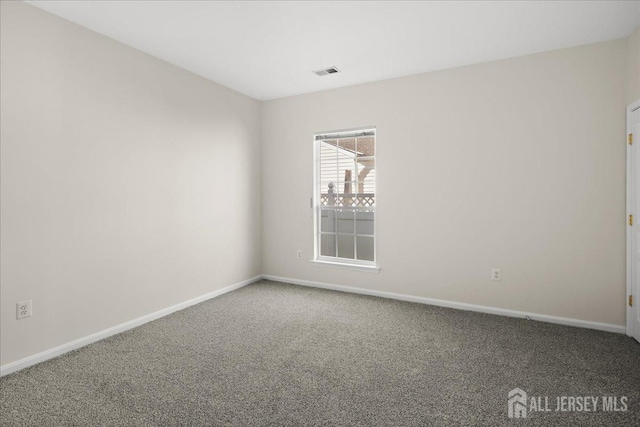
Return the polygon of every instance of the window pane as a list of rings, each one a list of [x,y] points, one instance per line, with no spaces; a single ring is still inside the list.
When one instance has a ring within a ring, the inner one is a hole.
[[[351,181],[355,181],[355,175],[354,171],[355,165],[354,158],[346,156],[341,152],[338,157],[337,164],[337,181],[346,182]],[[341,187],[340,191],[344,190]]]
[[[330,179],[332,180],[324,180],[320,181],[319,185],[319,189],[321,193],[328,193],[328,192],[330,188],[330,184],[334,185],[333,186],[334,193],[338,192],[337,191],[336,180],[334,179]]]
[[[336,232],[336,214],[334,210],[326,210],[324,209],[320,211],[320,231],[325,232]]]
[[[350,207],[355,205],[356,199],[355,194],[354,194],[357,187],[355,181],[350,182],[338,182],[336,186],[338,190],[338,194],[336,197],[336,206],[345,206]]]
[[[336,182],[338,178],[337,165],[337,159],[338,151],[335,140],[331,141],[322,141],[320,144],[320,182],[327,183],[331,181]],[[326,189],[326,184],[321,188],[324,192]]]
[[[366,159],[358,160],[357,165],[358,169],[356,178],[358,182],[357,193],[375,193],[375,159],[368,158]]]
[[[360,235],[362,234],[367,235],[374,235],[374,218],[375,212],[367,212],[359,211],[355,213],[356,215],[356,233]]]
[[[356,148],[358,155],[363,157],[368,156],[375,156],[375,136],[367,136],[365,137],[357,137],[357,146]]]
[[[338,189],[339,192],[349,194],[354,193],[356,189],[352,183],[356,180],[357,171],[356,166],[355,138],[344,138],[338,140],[337,166],[338,180],[343,183]]]
[[[339,148],[343,150],[352,154],[352,157],[355,157],[356,148],[355,144],[356,142],[356,138],[342,138],[338,140]]]
[[[336,183],[335,188],[337,193],[342,194],[351,194],[355,193],[356,188],[356,181],[350,181],[348,182],[340,181]]]
[[[326,182],[321,182],[320,187],[319,198],[320,206],[334,206],[339,205],[341,200],[338,196],[337,191],[337,184],[333,181]]]
[[[354,212],[349,210],[345,211],[344,210],[340,210],[336,212],[337,220],[337,231],[340,233],[349,233],[353,234],[355,232],[354,225]]]
[[[358,236],[356,237],[357,243],[357,249],[358,259],[361,260],[374,261],[374,237]]]
[[[331,234],[321,234],[320,237],[321,244],[320,247],[320,254],[323,256],[329,256],[336,257],[335,239],[335,235]]]
[[[338,257],[342,258],[346,258],[353,259],[354,257],[354,240],[353,236],[338,235]]]

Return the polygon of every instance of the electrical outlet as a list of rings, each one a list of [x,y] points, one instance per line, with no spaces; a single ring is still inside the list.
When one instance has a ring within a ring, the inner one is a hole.
[[[16,319],[18,320],[32,316],[32,300],[26,300],[24,301],[18,302],[16,305]]]
[[[297,259],[302,259],[302,257],[303,253],[302,250],[297,250]]]
[[[491,279],[495,281],[501,281],[502,278],[501,273],[501,269],[499,268],[492,268],[491,271]]]

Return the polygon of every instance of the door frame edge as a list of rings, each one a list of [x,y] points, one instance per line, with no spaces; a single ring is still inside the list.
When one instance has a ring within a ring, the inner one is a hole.
[[[633,260],[632,256],[633,242],[633,230],[631,226],[626,226],[626,293],[625,297],[626,317],[626,335],[633,336],[634,332],[633,316],[640,302],[640,297],[633,294]],[[635,203],[633,173],[633,158],[632,154],[637,144],[628,144],[627,139],[629,134],[632,133],[631,117],[633,113],[640,108],[640,98],[634,102],[628,105],[626,109],[626,131],[625,135],[626,153],[626,212],[627,216],[633,214],[640,220],[640,213],[633,213],[633,207]],[[629,295],[633,295],[635,300],[633,306],[629,306],[627,299]]]

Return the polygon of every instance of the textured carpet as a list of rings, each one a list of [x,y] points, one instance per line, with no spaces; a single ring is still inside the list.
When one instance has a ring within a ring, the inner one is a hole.
[[[640,425],[640,344],[623,335],[555,325],[265,281],[246,287],[1,379],[0,384],[0,425],[5,426],[201,426],[416,426],[583,425],[606,426]],[[627,412],[529,412],[526,421],[507,418],[507,393],[516,386],[535,396],[549,396],[549,405],[555,405],[556,396],[627,396]]]

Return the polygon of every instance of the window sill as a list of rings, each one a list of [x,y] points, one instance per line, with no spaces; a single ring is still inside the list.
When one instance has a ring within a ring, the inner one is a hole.
[[[378,273],[381,268],[375,265],[370,265],[352,264],[341,262],[333,262],[321,260],[311,260],[312,264],[319,267],[334,268],[351,270],[358,271],[362,271],[372,273]]]

